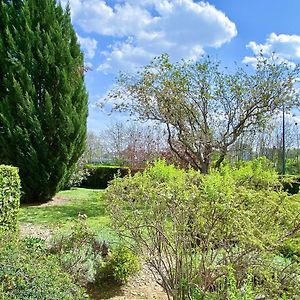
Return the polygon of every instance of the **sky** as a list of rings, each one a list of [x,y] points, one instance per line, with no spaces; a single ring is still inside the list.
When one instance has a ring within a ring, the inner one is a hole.
[[[85,56],[85,64],[91,68],[85,75],[86,86],[89,93],[89,107],[88,130],[98,133],[106,128],[111,123],[124,119],[121,114],[109,115],[96,105],[113,86],[120,71],[125,72],[134,72],[151,61],[153,57],[167,52],[173,61],[177,61],[183,58],[197,60],[203,55],[209,54],[221,61],[223,65],[230,67],[236,63],[241,65],[253,62],[254,56],[261,51],[267,56],[274,52],[285,60],[300,63],[300,0],[214,0],[208,1],[174,0],[70,0],[71,13],[72,21]]]

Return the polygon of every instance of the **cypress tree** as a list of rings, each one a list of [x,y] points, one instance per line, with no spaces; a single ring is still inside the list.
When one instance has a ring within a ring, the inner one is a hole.
[[[75,32],[71,23],[69,7],[64,10],[55,0],[0,0],[0,163],[8,164],[19,167],[23,191],[23,202],[43,201],[50,199],[57,191],[64,187],[85,147],[87,110],[87,94],[84,81],[83,55],[78,44]]]

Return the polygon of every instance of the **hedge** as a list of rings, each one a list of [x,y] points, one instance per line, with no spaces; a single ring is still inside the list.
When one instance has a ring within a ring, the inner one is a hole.
[[[109,182],[110,181],[116,177],[116,176],[123,177],[129,174],[130,170],[128,167],[115,166],[99,165],[86,165],[85,167],[87,170],[89,174],[86,179],[82,181],[80,187],[87,188],[99,189],[103,189],[107,187]]]
[[[20,179],[18,173],[18,168],[4,165],[0,165],[0,231],[8,230],[12,230],[12,231],[16,230],[17,226],[17,216],[19,208],[20,202]]]

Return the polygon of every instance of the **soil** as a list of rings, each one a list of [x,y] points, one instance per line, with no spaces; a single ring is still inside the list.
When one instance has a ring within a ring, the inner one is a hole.
[[[88,291],[92,299],[97,300],[101,299],[120,300],[168,300],[167,296],[160,285],[156,281],[146,264],[143,264],[141,271],[131,278],[127,284],[121,286],[111,281],[102,282],[96,287],[92,285],[88,287]],[[20,223],[20,237],[31,236],[42,238],[48,242],[53,233],[54,230],[44,225],[40,225],[29,223]],[[71,200],[60,197],[55,197],[50,201],[36,206],[52,206],[64,204]]]

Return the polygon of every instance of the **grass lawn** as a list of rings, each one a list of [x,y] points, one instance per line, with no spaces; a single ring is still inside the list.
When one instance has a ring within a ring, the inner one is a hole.
[[[44,225],[46,225],[52,228],[58,228],[60,227],[67,228],[76,220],[79,213],[87,215],[87,222],[95,231],[103,233],[105,235],[109,234],[108,224],[109,226],[109,218],[106,213],[105,206],[102,196],[103,190],[75,188],[73,189],[59,192],[56,196],[69,200],[63,202],[58,205],[41,206],[39,205],[27,205],[21,206],[19,216],[19,221],[29,223]]]

